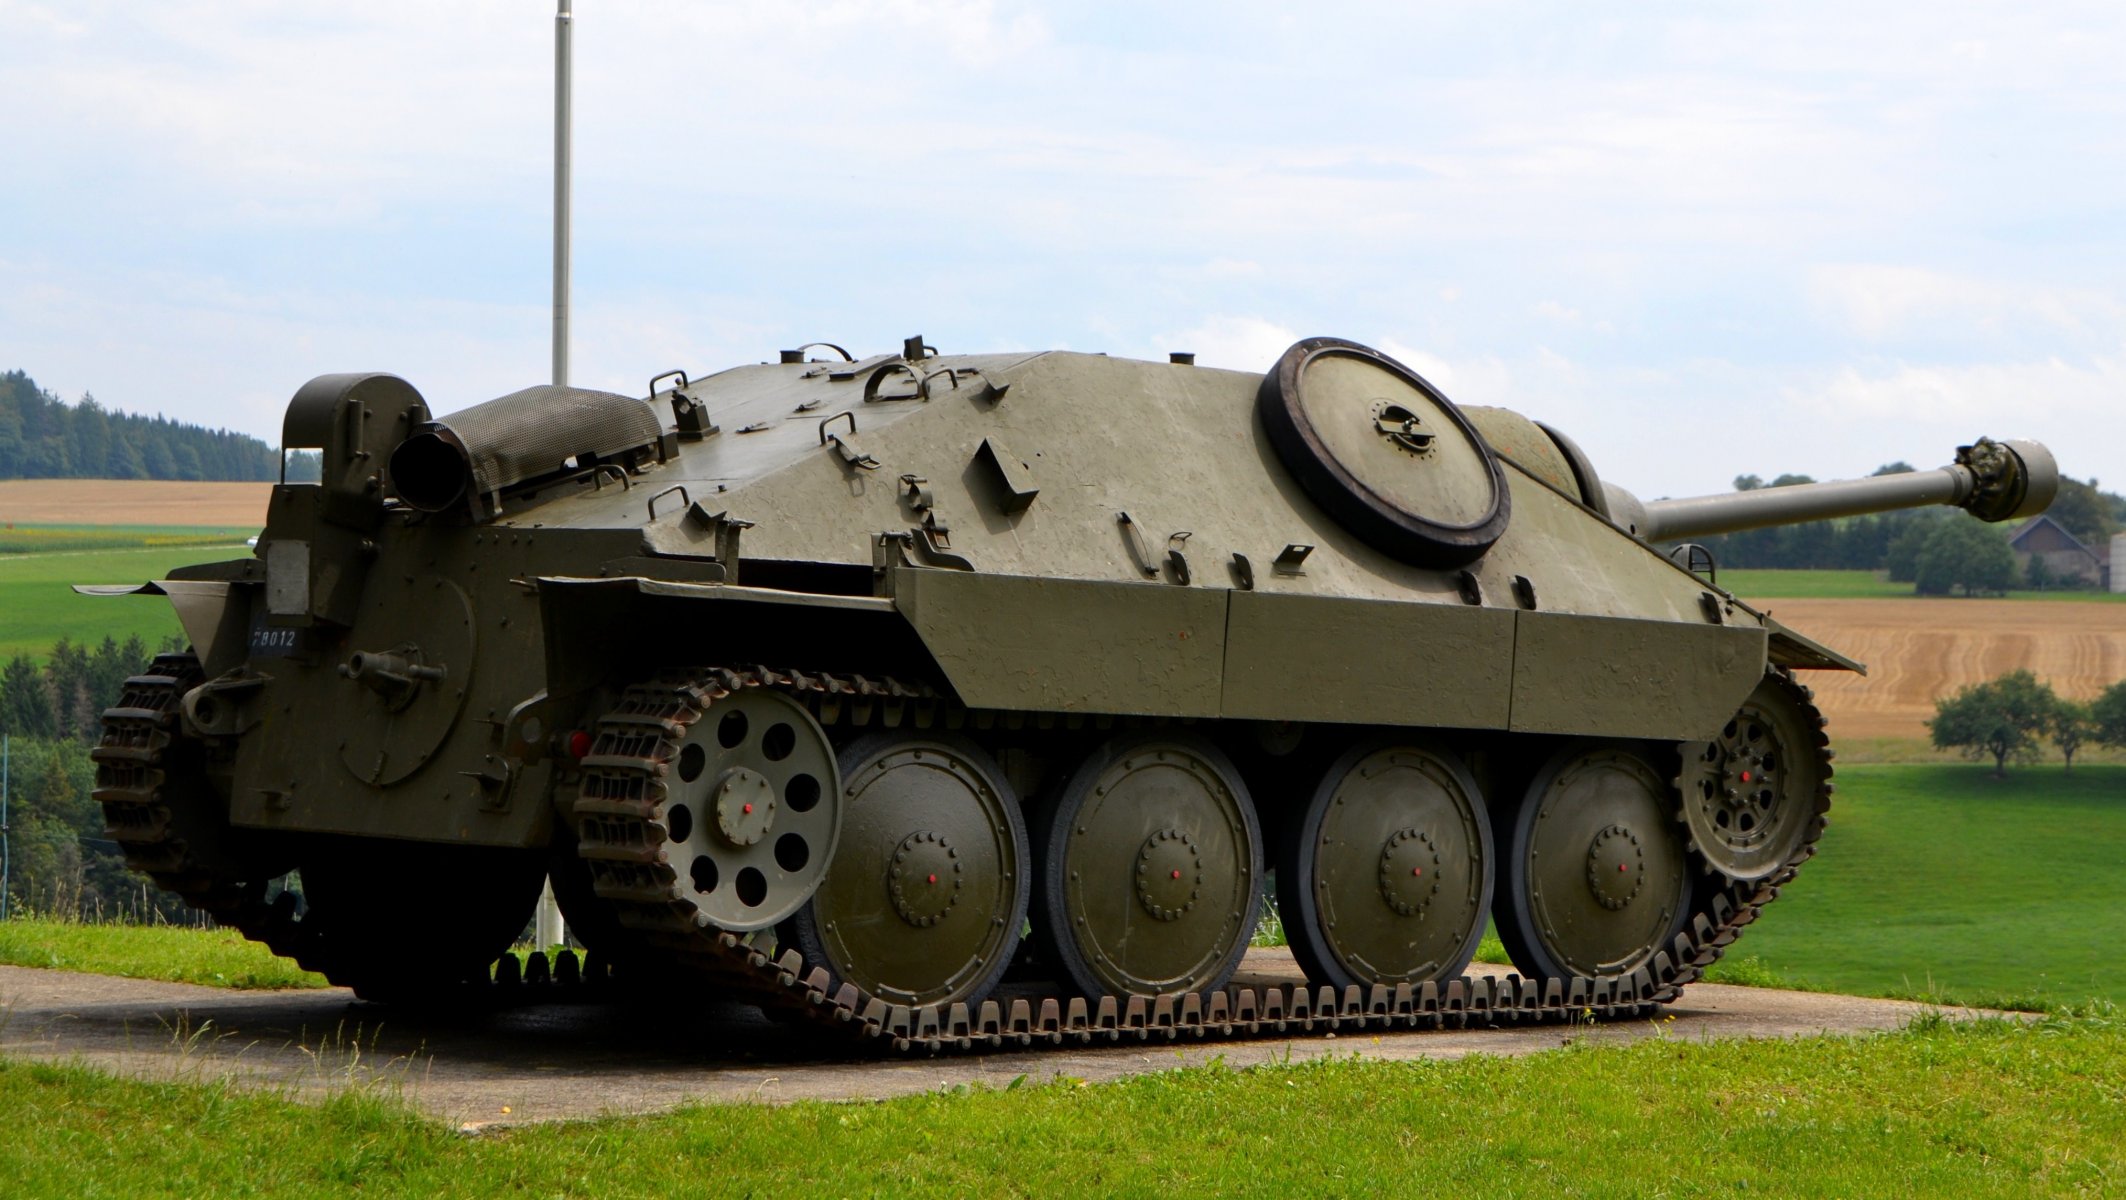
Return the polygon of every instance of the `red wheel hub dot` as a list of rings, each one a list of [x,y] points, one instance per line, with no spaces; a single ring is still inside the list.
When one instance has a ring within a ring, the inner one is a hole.
[[[934,885],[938,882],[938,877],[935,873],[928,875],[927,879],[928,883]]]
[[[588,755],[593,745],[593,739],[587,731],[577,730],[569,734],[566,743],[567,752],[572,759],[580,760]]]
[[[1619,862],[1618,867],[1618,871],[1621,873],[1627,872],[1628,868],[1627,864]]]
[[[753,812],[753,807],[750,803],[742,804],[742,814],[749,815]]]

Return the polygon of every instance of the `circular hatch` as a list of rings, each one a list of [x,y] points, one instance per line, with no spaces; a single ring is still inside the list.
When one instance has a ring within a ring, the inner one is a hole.
[[[1456,406],[1415,372],[1376,350],[1337,338],[1310,338],[1293,345],[1264,378],[1257,406],[1270,442],[1309,495],[1344,526],[1380,550],[1421,567],[1456,567],[1479,559],[1501,536],[1509,521],[1510,501],[1500,460]]]

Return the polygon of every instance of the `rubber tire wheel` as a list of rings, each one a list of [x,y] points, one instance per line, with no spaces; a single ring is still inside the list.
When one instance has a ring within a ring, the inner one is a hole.
[[[1018,957],[1032,892],[1035,863],[1022,804],[1003,771],[988,752],[967,739],[946,735],[915,737],[880,732],[858,739],[839,751],[837,760],[845,787],[859,780],[877,759],[917,741],[942,743],[971,760],[996,788],[1005,808],[1018,866],[1015,894],[1005,919],[1006,937],[992,956],[984,974],[959,994],[935,1004],[965,1003],[972,1007],[989,997]],[[779,946],[798,949],[808,970],[823,967],[840,983],[844,974],[829,952],[817,912],[816,895],[775,929]],[[843,814],[846,823],[852,802],[845,792]],[[846,827],[836,853],[847,839]]]
[[[1262,379],[1256,405],[1263,430],[1280,459],[1310,497],[1344,527],[1378,549],[1413,565],[1441,570],[1464,566],[1483,556],[1503,535],[1510,520],[1511,500],[1505,472],[1496,453],[1453,402],[1416,372],[1377,350],[1344,339],[1319,337],[1295,342]],[[1436,522],[1383,501],[1339,462],[1317,434],[1300,400],[1303,370],[1310,360],[1324,353],[1342,354],[1367,361],[1405,381],[1432,401],[1473,445],[1486,466],[1494,501],[1485,516],[1463,527]]]
[[[1046,797],[1036,828],[1039,879],[1033,921],[1037,954],[1060,969],[1062,981],[1089,998],[1109,994],[1065,923],[1067,874],[1055,849],[1065,844],[1064,829],[1078,809],[1064,810],[1070,796],[1082,796],[1111,765],[1146,747],[1163,743],[1183,747],[1215,769],[1234,796],[1248,846],[1250,887],[1238,939],[1192,991],[1205,995],[1223,988],[1237,971],[1259,923],[1264,865],[1260,819],[1251,796],[1231,760],[1208,741],[1196,736],[1151,733],[1114,737],[1094,748],[1065,784]]]
[[[1312,880],[1317,859],[1318,833],[1330,802],[1349,773],[1367,759],[1384,750],[1406,747],[1427,752],[1447,765],[1472,803],[1480,860],[1480,896],[1475,917],[1454,960],[1446,964],[1435,979],[1451,979],[1465,974],[1481,939],[1493,902],[1497,863],[1491,815],[1475,779],[1464,762],[1442,748],[1419,739],[1389,737],[1361,742],[1336,760],[1322,775],[1307,808],[1297,816],[1279,853],[1277,876],[1278,899],[1289,947],[1308,980],[1340,989],[1350,985],[1368,986],[1381,980],[1355,976],[1329,949]]]
[[[1517,805],[1496,817],[1495,844],[1500,846],[1500,868],[1493,906],[1493,926],[1513,964],[1532,977],[1566,979],[1583,976],[1565,967],[1542,943],[1536,932],[1525,872],[1525,849],[1533,831],[1537,798],[1566,766],[1585,754],[1598,749],[1615,749],[1634,756],[1657,780],[1673,779],[1673,773],[1656,770],[1646,749],[1617,742],[1585,739],[1568,742],[1536,771]],[[1676,840],[1682,862],[1676,916],[1647,946],[1642,957],[1622,974],[1647,964],[1657,952],[1667,950],[1691,918],[1697,863],[1682,841],[1682,824],[1670,819],[1651,825]]]

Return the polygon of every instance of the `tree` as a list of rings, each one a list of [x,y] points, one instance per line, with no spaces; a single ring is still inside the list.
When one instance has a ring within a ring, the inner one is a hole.
[[[2071,771],[2073,757],[2079,748],[2091,738],[2096,729],[2096,721],[2091,706],[2087,703],[2061,699],[2057,702],[2050,717],[2049,732],[2053,741],[2062,751],[2066,770]]]
[[[2034,761],[2041,737],[2051,727],[2052,715],[2059,703],[2056,694],[2027,670],[2019,670],[1964,688],[1951,698],[1937,701],[1937,716],[1927,722],[1936,748],[1956,749],[1975,761],[1990,754],[1995,762],[1995,777],[2004,777],[2006,760]]]
[[[57,714],[47,682],[27,655],[18,654],[8,661],[4,669],[0,669],[0,729],[17,737],[49,738],[57,733]]]
[[[2126,679],[2108,687],[2090,706],[2093,723],[2093,738],[2106,746],[2126,746]]]
[[[1888,543],[1883,562],[1890,581],[1910,584],[1916,580],[1918,558],[1927,539],[1937,525],[1949,519],[1949,515],[1938,510],[1917,510],[1904,514],[1907,518]]]
[[[1920,546],[1915,565],[1914,588],[1921,595],[1945,595],[1960,586],[1966,595],[2006,592],[2014,583],[2017,575],[2013,554],[2002,535],[1993,527],[1971,520],[1951,519],[1936,523]]]
[[[2048,589],[2053,582],[2052,573],[2043,555],[2033,553],[2029,558],[2025,574],[2026,583],[2034,590],[2043,591]]]
[[[2086,545],[2094,547],[2105,542],[2119,528],[2111,512],[2111,507],[2097,488],[2095,478],[2085,483],[2063,476],[2053,503],[2047,509],[2047,515]]]

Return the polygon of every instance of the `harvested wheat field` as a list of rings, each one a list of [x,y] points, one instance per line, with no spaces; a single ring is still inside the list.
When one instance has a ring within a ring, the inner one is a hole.
[[[1908,600],[1786,599],[1769,603],[1779,621],[1868,665],[1868,676],[1818,670],[1802,673],[1832,724],[1833,738],[1928,738],[1924,722],[1935,714],[1934,701],[1962,687],[2023,667],[2030,670],[2065,698],[2087,700],[2126,675],[2126,604],[1917,598]]]
[[[95,525],[237,527],[263,525],[273,484],[262,482],[217,482],[61,479],[0,481],[0,525]]]

